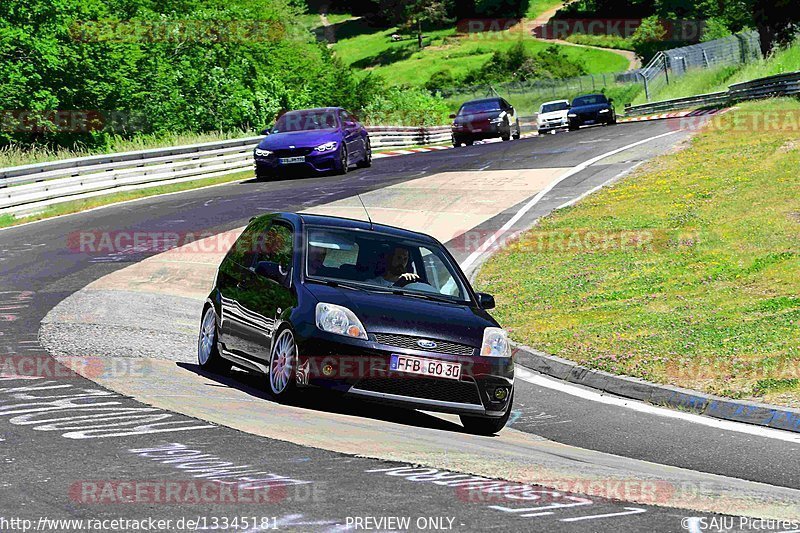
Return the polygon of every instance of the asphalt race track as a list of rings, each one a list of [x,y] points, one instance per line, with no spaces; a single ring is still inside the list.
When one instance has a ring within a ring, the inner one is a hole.
[[[41,530],[86,530],[87,525],[42,523],[41,519],[171,519],[168,530],[190,529],[185,520],[200,521],[201,530],[244,516],[232,530],[335,531],[357,530],[690,531],[697,519],[722,520],[722,514],[800,518],[800,435],[772,430],[754,431],[699,423],[690,417],[678,419],[593,400],[542,376],[516,380],[515,410],[508,427],[494,438],[466,435],[453,417],[360,404],[313,392],[298,406],[274,404],[257,377],[236,371],[231,377],[205,375],[186,359],[195,347],[187,331],[170,332],[170,317],[179,314],[190,323],[193,300],[179,295],[200,289],[174,272],[204,272],[208,265],[171,264],[158,291],[146,285],[117,292],[114,309],[85,290],[92,283],[111,293],[113,279],[164,262],[156,251],[138,250],[101,255],[77,251],[73,243],[80,232],[227,232],[244,226],[251,216],[272,211],[315,211],[355,216],[352,196],[362,193],[376,220],[431,227],[460,260],[474,268],[485,258],[464,245],[463,231],[485,237],[512,221],[512,230],[527,227],[537,218],[613,179],[688,138],[678,119],[585,129],[577,132],[376,160],[372,168],[335,176],[262,183],[249,181],[137,201],[0,231],[0,356],[36,360],[42,367],[34,380],[0,376],[0,517],[28,519]],[[185,489],[215,481],[245,484],[262,499],[240,490],[229,499],[173,500],[150,491],[135,503],[126,502],[129,486],[150,487],[172,482]],[[91,380],[61,369],[42,343],[58,356],[96,357],[106,361],[100,372],[83,371]],[[425,192],[455,181],[465,206],[460,219]],[[606,157],[547,188],[557,174],[635,143],[641,144]],[[88,304],[100,316],[116,315],[115,324],[85,321]],[[496,492],[511,487],[517,497],[511,499]],[[542,197],[533,207],[525,204],[538,193]],[[496,194],[481,193],[481,180]],[[0,520],[0,530],[16,530]]]

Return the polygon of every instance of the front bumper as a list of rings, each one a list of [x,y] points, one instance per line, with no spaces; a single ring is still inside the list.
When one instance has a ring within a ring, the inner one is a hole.
[[[538,132],[546,132],[551,131],[555,129],[560,129],[565,128],[569,126],[569,121],[566,117],[565,119],[549,120],[545,121],[538,124]]]
[[[572,127],[609,123],[612,117],[612,113],[593,113],[589,114],[582,114],[575,117],[569,117],[569,125]]]
[[[377,341],[374,334],[367,340],[352,339],[316,331],[313,336],[298,342],[298,356],[297,383],[301,386],[319,386],[347,393],[347,395],[399,406],[474,416],[499,417],[504,415],[513,391],[514,368],[512,358],[490,358],[473,355],[444,354],[394,346]],[[461,374],[458,380],[425,376],[390,370],[390,359],[393,354],[407,355],[437,360],[461,363]],[[494,392],[497,387],[508,389],[506,397],[502,401],[494,399]]]
[[[338,151],[321,154],[312,154],[304,156],[306,161],[299,163],[284,164],[280,162],[280,158],[275,156],[259,157],[255,158],[255,171],[257,175],[272,175],[283,172],[290,172],[297,171],[304,172],[323,173],[332,171],[338,169],[339,161]]]
[[[482,123],[480,124],[459,126],[455,126],[451,129],[452,135],[454,140],[459,139],[469,139],[476,140],[494,138],[500,137],[505,134],[509,133],[510,129],[506,127],[503,123],[497,124]]]

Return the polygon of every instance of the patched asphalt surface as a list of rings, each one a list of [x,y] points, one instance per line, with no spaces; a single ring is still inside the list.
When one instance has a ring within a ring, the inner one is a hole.
[[[367,516],[452,517],[454,530],[486,529],[568,531],[680,531],[685,511],[605,501],[592,497],[593,504],[560,508],[554,499],[525,504],[482,500],[445,486],[366,471],[401,466],[278,442],[219,427],[175,431],[171,425],[163,433],[81,439],[63,437],[87,423],[48,422],[53,395],[71,396],[100,388],[86,379],[59,377],[42,390],[10,392],[9,387],[42,386],[43,381],[0,381],[0,451],[3,457],[0,509],[3,517],[100,518],[275,516],[280,529],[335,530],[347,524],[347,517]],[[604,152],[675,128],[676,120],[583,130],[577,133],[379,160],[372,169],[353,172],[345,177],[325,177],[269,183],[246,182],[135,202],[0,232],[0,274],[4,320],[0,338],[2,355],[45,355],[36,338],[40,321],[55,304],[97,278],[147,256],[131,255],[118,262],[94,263],[92,257],[69,248],[70,236],[79,231],[222,231],[242,226],[254,215],[275,210],[298,210],[440,171],[560,167],[573,166]],[[762,438],[749,444],[750,438],[689,425],[677,440],[675,426],[642,414],[640,420],[606,405],[581,405],[572,398],[521,384],[519,407],[558,415],[562,426],[527,423],[521,417],[514,427],[582,447],[759,481],[796,486],[790,475],[772,477],[770,465],[779,456],[784,469],[796,471],[797,450]],[[173,442],[229,462],[304,481],[319,490],[310,494],[289,491],[275,501],[259,504],[86,504],[74,494],[81,481],[116,480],[190,480],[185,470],[131,453],[131,449],[159,447]],[[537,216],[615,175],[635,161],[622,161],[578,174],[553,191],[529,216]],[[643,513],[564,522],[573,518],[632,512],[629,508],[646,509]],[[205,424],[174,414],[169,420],[187,428]],[[130,399],[114,397],[115,407],[142,408]],[[398,419],[420,424],[420,414],[399,412]],[[527,511],[511,512],[491,507],[498,504],[512,509],[531,508]],[[720,442],[731,442],[726,454],[720,453]],[[731,474],[731,464],[739,465],[740,474]],[[747,453],[757,447],[760,453]]]

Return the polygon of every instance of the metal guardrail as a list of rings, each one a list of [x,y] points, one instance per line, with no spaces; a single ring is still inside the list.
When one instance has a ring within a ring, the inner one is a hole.
[[[625,107],[625,116],[631,116],[699,107],[729,105],[738,101],[753,100],[774,97],[795,95],[800,94],[800,71],[757,79],[732,85],[726,91],[656,102],[634,106]]]
[[[111,192],[141,188],[167,183],[176,183],[226,175],[251,169],[253,164],[253,149],[263,137],[244,138],[176,147],[85,157],[0,169],[0,214],[24,215],[40,211],[47,206],[75,199],[101,195]],[[368,128],[372,147],[378,149],[440,143],[451,140],[450,127],[392,127],[376,126]]]

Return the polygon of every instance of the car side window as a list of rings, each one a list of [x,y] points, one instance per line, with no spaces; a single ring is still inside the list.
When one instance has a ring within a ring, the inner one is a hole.
[[[421,247],[420,252],[424,265],[427,282],[441,294],[452,296],[460,296],[460,291],[458,285],[452,276],[440,257],[427,248]]]
[[[281,221],[274,221],[266,230],[259,233],[257,239],[256,256],[254,262],[268,261],[276,263],[284,267],[288,270],[292,265],[293,251],[293,231],[290,225]]]
[[[259,235],[265,232],[272,224],[274,216],[269,215],[254,219],[242,233],[236,241],[226,257],[226,261],[232,261],[246,268],[248,268],[254,264],[256,254],[258,247]]]

